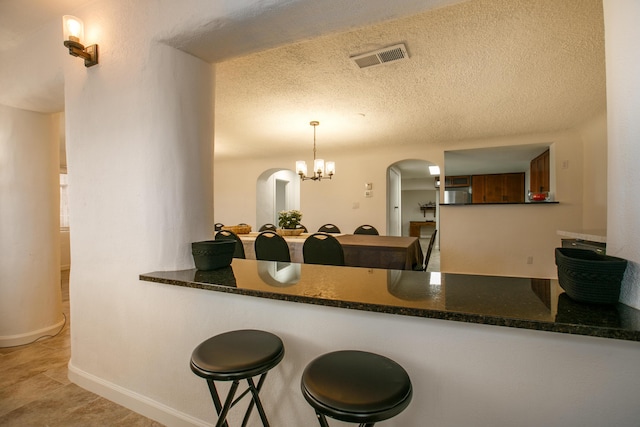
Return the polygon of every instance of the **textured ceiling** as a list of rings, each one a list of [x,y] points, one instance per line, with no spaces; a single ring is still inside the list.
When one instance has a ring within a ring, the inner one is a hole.
[[[224,20],[195,17],[168,25],[175,30],[164,42],[216,64],[216,157],[267,156],[293,151],[310,152],[313,134],[309,121],[318,119],[318,155],[327,158],[340,149],[401,144],[426,144],[563,130],[581,124],[606,109],[603,15],[601,0],[468,0],[398,0],[392,8],[383,0],[354,1],[344,5],[338,0],[258,0]],[[94,0],[0,0],[0,54],[9,51],[47,23],[58,22],[61,15],[83,7]],[[30,100],[19,107],[39,111],[58,111],[63,108],[61,70],[40,67],[26,86],[11,77],[12,96]],[[348,57],[398,43],[405,43],[411,59],[361,70]],[[224,3],[212,2],[211,7],[222,7]]]
[[[343,33],[333,34],[229,60],[216,65],[216,156],[271,155],[298,149],[311,150],[313,134],[309,120],[320,120],[317,132],[319,157],[331,157],[331,153],[346,147],[365,147],[395,144],[421,144],[565,130],[585,122],[606,109],[603,13],[601,0],[558,1],[554,0],[475,0]],[[406,44],[411,59],[361,70],[348,57],[401,42]]]

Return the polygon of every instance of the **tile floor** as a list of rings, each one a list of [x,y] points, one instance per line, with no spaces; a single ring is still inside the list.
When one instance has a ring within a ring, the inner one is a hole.
[[[55,337],[43,338],[34,343],[17,347],[0,348],[0,426],[32,427],[103,426],[126,426],[161,427],[162,425],[92,393],[70,382],[67,377],[67,366],[70,356],[68,271],[62,273],[62,289],[63,311],[68,320],[62,331]]]

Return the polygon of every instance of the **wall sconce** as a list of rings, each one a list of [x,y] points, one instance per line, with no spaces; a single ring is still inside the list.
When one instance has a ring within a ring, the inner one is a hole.
[[[63,15],[63,24],[64,46],[68,48],[70,55],[83,58],[85,63],[85,67],[89,67],[98,64],[98,45],[96,44],[85,47],[80,41],[84,38],[84,29],[83,22],[79,19],[70,15]]]

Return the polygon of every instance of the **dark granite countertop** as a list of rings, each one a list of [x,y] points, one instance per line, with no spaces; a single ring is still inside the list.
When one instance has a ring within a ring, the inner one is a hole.
[[[635,341],[640,341],[640,311],[622,304],[603,306],[583,304],[571,300],[558,285],[557,280],[456,274],[344,267],[234,259],[230,267],[212,271],[189,270],[154,272],[140,275],[140,280],[179,286],[265,298],[367,311],[536,330]]]

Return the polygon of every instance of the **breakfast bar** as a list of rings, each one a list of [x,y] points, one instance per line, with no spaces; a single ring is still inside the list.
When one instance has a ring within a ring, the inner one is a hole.
[[[139,286],[144,294],[159,293],[168,303],[161,307],[143,300],[137,305],[152,314],[162,310],[157,322],[145,324],[146,328],[158,331],[158,352],[180,379],[170,383],[171,392],[178,388],[188,399],[202,426],[213,417],[208,389],[187,367],[192,348],[207,338],[232,330],[257,329],[276,334],[284,343],[286,355],[265,384],[265,405],[272,425],[312,425],[315,417],[299,389],[303,368],[321,354],[341,350],[362,350],[382,355],[398,362],[410,375],[414,393],[413,402],[395,418],[384,423],[390,427],[433,425],[516,425],[527,427],[562,424],[568,426],[634,425],[640,415],[636,399],[640,391],[640,371],[636,368],[640,346],[640,312],[624,305],[598,306],[579,304],[567,299],[556,280],[472,275],[260,261],[234,258],[229,267],[210,271],[192,269],[152,272],[139,275]],[[229,425],[241,425],[242,411]],[[141,351],[149,345],[151,338],[137,347]],[[612,421],[610,408],[615,404],[616,418]],[[179,419],[168,425],[181,425]],[[148,314],[139,318],[145,323]]]
[[[471,275],[331,266],[234,259],[230,267],[211,271],[190,270],[155,272],[140,275],[141,280],[191,288],[300,303],[335,307],[399,315],[572,334],[593,336],[621,340],[640,341],[640,311],[622,304],[602,306],[578,303],[570,299],[558,285],[557,280],[545,279]]]

